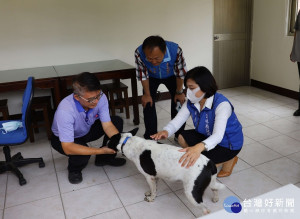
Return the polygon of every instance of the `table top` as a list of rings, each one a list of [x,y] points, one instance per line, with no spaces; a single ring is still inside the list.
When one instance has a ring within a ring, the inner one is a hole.
[[[19,69],[7,70],[0,71],[0,83],[4,83],[22,81],[26,81],[30,75],[36,79],[53,78],[76,75],[82,72],[90,72],[92,73],[105,72],[121,70],[129,69],[133,69],[134,67],[124,62],[114,59],[116,60],[109,60],[93,62],[80,63],[63,65],[51,66],[40,67],[32,68]]]
[[[30,68],[20,69],[8,70],[0,71],[0,83],[4,83],[20,81],[26,81],[30,75],[36,79],[50,78],[54,78],[58,77],[58,76],[53,66],[47,66],[45,67]]]
[[[75,75],[80,73],[83,72],[87,72],[94,73],[111,71],[129,69],[135,68],[134,67],[124,62],[114,59],[116,60],[110,60],[93,62],[81,63],[64,65],[60,65],[54,66],[55,69],[59,77]]]
[[[241,203],[242,204],[242,208],[241,212],[237,213],[229,213],[223,209],[219,211],[209,214],[200,219],[236,219],[234,218],[243,219],[264,219],[268,218],[273,219],[300,219],[300,188],[292,184],[288,184],[272,191],[266,193],[257,197],[250,199],[252,201],[247,200],[247,206],[243,199]],[[262,200],[262,207],[254,207],[254,200]],[[282,200],[283,207],[276,206],[276,201]],[[291,205],[291,201],[294,205],[293,207],[285,205],[287,200]],[[266,199],[270,205],[272,204],[272,206],[265,207],[265,203]],[[265,209],[264,213],[261,209]],[[273,203],[269,202],[271,199]],[[270,209],[270,212],[267,210]]]

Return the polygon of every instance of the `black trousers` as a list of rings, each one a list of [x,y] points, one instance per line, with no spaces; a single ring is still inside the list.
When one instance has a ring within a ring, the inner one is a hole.
[[[211,150],[207,151],[204,151],[201,153],[211,160],[216,164],[222,163],[230,160],[236,156],[240,151],[242,149],[238,150],[231,150],[218,145],[216,147]],[[193,146],[203,141],[207,138],[206,136],[202,134],[197,132],[193,129],[191,130],[184,130],[181,134],[185,140],[188,145],[189,146]]]
[[[149,82],[150,94],[152,98],[153,102],[152,108],[149,102],[145,107],[143,111],[144,115],[145,131],[144,138],[149,139],[150,139],[150,135],[157,133],[157,117],[155,103],[157,90],[160,84],[164,84],[167,88],[170,93],[171,97],[171,119],[173,119],[177,114],[176,105],[178,105],[174,102],[174,98],[176,91],[177,86],[176,85],[176,76],[171,76],[171,77],[164,79],[158,79],[149,77]],[[175,134],[176,138],[180,134],[183,129],[184,131],[185,123]]]
[[[69,157],[68,164],[68,170],[69,172],[80,171],[84,168],[86,167],[91,156],[89,155],[66,155],[63,150],[61,143],[58,137],[53,134],[52,135],[51,140],[51,144],[54,149],[60,153]],[[78,138],[74,138],[74,143],[84,146],[88,147],[87,143],[93,141],[94,141],[100,138],[104,135],[103,143],[102,146],[106,146],[109,139],[107,135],[105,133],[101,124],[100,120],[96,120],[94,124],[92,125],[90,130],[85,136]],[[111,119],[112,122],[119,132],[122,132],[123,128],[123,119],[117,116],[112,116]],[[107,160],[115,158],[116,154],[102,154],[100,155],[95,155],[97,156],[101,159]]]
[[[300,86],[299,84],[299,88],[298,101],[298,109],[300,109]],[[297,62],[299,77],[300,80],[300,62]]]

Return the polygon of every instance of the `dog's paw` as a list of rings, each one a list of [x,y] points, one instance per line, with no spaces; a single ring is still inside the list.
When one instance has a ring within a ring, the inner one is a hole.
[[[150,196],[147,196],[143,199],[148,202],[153,202],[155,198],[154,198]]]
[[[145,196],[148,197],[146,196],[151,196],[151,191],[147,191],[146,193],[145,191]]]
[[[210,210],[208,209],[204,209],[203,211],[203,215],[206,215],[210,213]]]
[[[219,201],[219,197],[213,197],[212,200],[213,203],[215,203]]]

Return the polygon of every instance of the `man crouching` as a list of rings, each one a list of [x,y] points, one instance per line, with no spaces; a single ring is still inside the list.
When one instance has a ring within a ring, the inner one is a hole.
[[[115,116],[110,118],[108,101],[106,95],[102,93],[100,83],[96,76],[88,72],[84,72],[76,76],[73,81],[73,93],[63,99],[60,103],[55,113],[52,128],[53,136],[52,134],[51,143],[52,147],[60,153],[69,157],[68,164],[68,178],[70,183],[75,184],[82,182],[82,174],[81,172],[87,165],[91,155],[96,155],[95,166],[101,166],[107,165],[116,166],[121,166],[125,164],[127,160],[120,158],[115,158],[116,152],[113,150],[103,146],[107,146],[107,141],[113,136],[122,131],[123,127],[123,120],[119,117]],[[87,143],[98,139],[103,136],[104,136],[102,147],[98,148],[88,147]],[[111,139],[111,141],[119,141],[119,139]]]

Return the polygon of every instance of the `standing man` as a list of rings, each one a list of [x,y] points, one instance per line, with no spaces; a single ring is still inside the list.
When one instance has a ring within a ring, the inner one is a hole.
[[[66,97],[61,101],[55,113],[52,128],[53,136],[52,134],[51,143],[52,147],[60,153],[69,157],[68,168],[68,178],[70,183],[75,184],[82,182],[82,170],[87,165],[91,155],[96,155],[95,165],[98,166],[108,165],[115,166],[121,166],[125,164],[126,160],[121,158],[115,158],[116,152],[113,150],[106,147],[102,147],[98,148],[88,147],[87,143],[98,139],[104,135],[103,146],[106,146],[109,138],[112,143],[116,144],[119,142],[120,136],[119,132],[121,132],[123,128],[123,120],[119,117],[110,117],[107,97],[102,93],[99,81],[96,76],[88,72],[84,72],[76,76],[73,81],[73,94]]]
[[[290,60],[293,62],[297,62],[299,76],[300,78],[300,16],[298,11],[297,19],[296,20],[294,30],[295,28],[294,39],[292,51],[290,55]],[[300,116],[300,87],[299,89],[298,104],[298,108],[294,113],[293,115],[296,116]]]
[[[138,47],[135,51],[136,74],[138,79],[142,82],[143,90],[142,102],[145,126],[145,130],[144,139],[152,139],[149,137],[157,132],[157,118],[155,106],[155,102],[157,90],[160,84],[164,84],[167,88],[171,95],[171,120],[177,115],[176,105],[177,107],[177,101],[183,104],[185,100],[185,95],[183,92],[183,80],[186,73],[186,65],[182,50],[177,43],[166,41],[160,36],[150,36],[144,40],[143,44]],[[177,141],[178,136],[184,128],[185,124],[175,133],[175,141]]]

